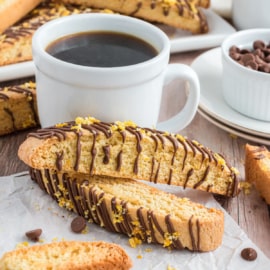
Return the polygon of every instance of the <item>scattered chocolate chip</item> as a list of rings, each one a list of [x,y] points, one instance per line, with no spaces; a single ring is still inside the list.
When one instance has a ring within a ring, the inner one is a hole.
[[[71,223],[71,227],[72,231],[76,233],[80,233],[85,229],[86,225],[86,221],[83,217],[79,216],[75,218],[74,218],[72,222]]]
[[[28,238],[29,239],[32,241],[36,242],[39,241],[39,238],[42,233],[42,229],[33,229],[35,230],[31,230],[25,233],[25,234]]]
[[[257,254],[256,250],[255,250],[252,248],[246,248],[242,250],[241,254],[242,258],[248,261],[253,261],[257,258]]]
[[[230,47],[229,52],[229,56],[240,64],[244,66],[253,70],[257,70],[261,72],[268,73],[270,73],[270,44],[267,45],[264,41],[260,40],[257,40],[253,42],[253,47],[251,50],[247,49],[241,49],[234,45]]]

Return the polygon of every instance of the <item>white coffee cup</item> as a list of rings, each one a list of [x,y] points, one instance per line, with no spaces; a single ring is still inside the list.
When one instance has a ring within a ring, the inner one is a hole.
[[[167,36],[159,29],[153,25],[144,21],[126,16],[113,14],[92,13],[88,14],[73,15],[54,20],[40,27],[34,35],[32,43],[33,49],[33,57],[36,68],[37,97],[39,117],[42,127],[73,120],[78,116],[92,116],[107,122],[133,120],[138,126],[155,128],[172,132],[176,132],[186,127],[192,120],[196,112],[199,101],[200,88],[197,75],[189,66],[181,64],[168,64],[170,53],[170,42]],[[60,38],[72,34],[92,31],[108,31],[124,33],[137,37],[151,44],[159,52],[156,56],[147,61],[137,64],[121,67],[106,68],[84,66],[73,64],[57,59],[46,51],[47,46]],[[177,114],[164,122],[158,123],[159,112],[161,105],[162,92],[164,85],[176,79],[183,79],[189,83],[188,95],[187,100],[182,110]]]
[[[270,28],[270,18],[269,14],[270,8],[270,1],[268,0],[233,0],[232,3],[232,19],[235,26],[238,30],[242,30],[256,28]]]

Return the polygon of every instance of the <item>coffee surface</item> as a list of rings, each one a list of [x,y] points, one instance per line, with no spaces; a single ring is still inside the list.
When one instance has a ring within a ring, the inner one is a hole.
[[[46,49],[48,53],[57,58],[66,62],[84,66],[99,67],[116,67],[132,65],[140,63],[149,60],[157,55],[157,51],[153,46],[138,38],[130,35],[114,32],[85,32],[77,34],[71,35],[59,39],[50,44]]]

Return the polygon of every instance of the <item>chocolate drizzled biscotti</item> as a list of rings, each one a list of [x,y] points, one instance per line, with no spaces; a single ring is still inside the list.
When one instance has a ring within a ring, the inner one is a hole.
[[[1,259],[0,257],[0,270],[46,270],[50,269],[65,270],[99,269],[108,270],[126,270],[131,269],[132,263],[130,258],[123,248],[118,245],[112,243],[99,241],[97,242],[69,241],[63,241],[59,242],[55,242],[48,244],[37,245],[25,248],[18,249],[5,253]]]
[[[50,169],[65,172],[76,172],[91,175],[105,175],[115,177],[139,179],[157,183],[161,183],[192,188],[233,197],[239,192],[239,187],[236,174],[236,169],[230,167],[222,156],[213,152],[197,142],[189,140],[178,134],[171,134],[157,130],[140,128],[131,122],[104,123],[92,117],[84,118],[78,117],[75,122],[63,123],[52,127],[41,129],[34,133],[30,133],[19,149],[18,153],[20,158],[29,166],[38,169]]]
[[[17,131],[29,128],[38,126],[39,122],[37,109],[36,92],[36,87],[34,82],[30,81],[19,85],[8,86],[0,88],[0,135],[5,135]]]
[[[59,173],[48,170],[39,170],[31,169],[30,171],[33,180],[37,182],[39,186],[54,198],[60,206],[76,212],[86,219],[99,225],[112,232],[116,232],[125,234],[129,236],[129,241],[132,246],[142,242],[151,243],[158,243],[166,247],[174,249],[182,249],[186,248],[193,251],[210,251],[215,249],[221,244],[224,228],[224,216],[222,211],[211,208],[207,208],[200,204],[193,202],[186,198],[180,198],[172,194],[167,193],[135,180],[97,176],[88,176],[81,174],[76,174]]]
[[[260,194],[265,200],[267,204],[270,204],[270,151],[264,146],[258,146],[246,144],[245,149],[245,177],[248,182],[253,184]]]
[[[96,0],[61,0],[65,3],[79,4],[97,8],[107,8],[120,13],[144,19],[153,22],[157,22],[161,23],[185,30],[187,30],[195,34],[208,32],[208,24],[205,16],[199,6],[206,8],[208,8],[210,4],[210,0],[187,0],[185,1],[179,0],[114,0],[110,1]]]
[[[15,25],[10,27],[3,32],[0,36],[0,66],[12,64],[20,62],[32,60],[32,50],[31,46],[32,42],[32,37],[34,33],[40,26],[49,21],[57,18],[74,14],[96,12],[111,12],[107,10],[93,10],[93,9],[75,5],[66,5],[57,0],[45,0],[25,18]]]

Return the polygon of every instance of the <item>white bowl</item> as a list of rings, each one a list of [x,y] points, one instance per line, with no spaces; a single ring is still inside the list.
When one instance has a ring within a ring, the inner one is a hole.
[[[249,117],[259,120],[266,121],[270,121],[270,74],[250,69],[239,64],[229,56],[229,51],[230,47],[235,45],[241,49],[246,48],[251,49],[254,41],[261,40],[268,44],[270,40],[270,29],[251,29],[237,32],[231,35],[224,40],[221,46],[222,54],[223,73],[222,76],[222,90],[223,96],[228,105],[237,111]]]

